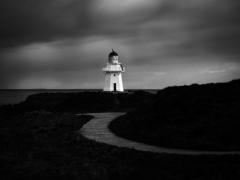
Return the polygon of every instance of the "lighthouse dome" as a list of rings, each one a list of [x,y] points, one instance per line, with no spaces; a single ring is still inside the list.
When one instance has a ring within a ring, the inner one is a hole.
[[[112,64],[118,64],[118,55],[113,49],[111,53],[109,53],[109,63]]]
[[[112,48],[112,52],[110,54],[109,52],[109,57],[118,56],[118,55]]]

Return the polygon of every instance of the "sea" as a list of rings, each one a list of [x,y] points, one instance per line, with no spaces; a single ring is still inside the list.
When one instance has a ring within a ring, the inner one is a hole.
[[[30,95],[42,93],[59,93],[59,92],[63,93],[82,92],[88,91],[89,92],[98,92],[102,90],[98,89],[0,89],[0,107],[1,105],[10,104],[16,104],[26,100],[26,98]],[[155,94],[158,90],[153,89],[149,90],[144,89],[143,91],[146,91]],[[137,91],[141,89],[132,89],[130,90],[126,90],[129,91]]]

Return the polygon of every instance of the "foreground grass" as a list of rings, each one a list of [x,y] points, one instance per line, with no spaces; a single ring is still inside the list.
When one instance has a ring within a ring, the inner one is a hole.
[[[37,112],[30,112],[17,114],[1,113],[0,116],[0,143],[1,147],[0,152],[1,169],[0,179],[25,179],[69,179],[73,180],[78,179],[151,179],[210,179],[235,179],[240,177],[240,156],[183,156],[140,152],[123,148],[118,148],[111,146],[94,142],[81,136],[78,132],[82,125],[92,117],[88,116],[76,116],[71,114],[53,113],[42,111]]]

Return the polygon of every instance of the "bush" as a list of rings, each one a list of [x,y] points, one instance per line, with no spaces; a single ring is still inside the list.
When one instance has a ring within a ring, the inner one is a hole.
[[[180,148],[210,150],[240,150],[240,144],[238,140],[240,136],[240,115],[239,111],[240,97],[240,80],[236,80],[228,83],[221,83],[201,85],[197,85],[174,87],[170,87],[158,92],[156,96],[149,102],[119,118],[110,125],[110,128],[119,135],[132,139],[161,146]]]

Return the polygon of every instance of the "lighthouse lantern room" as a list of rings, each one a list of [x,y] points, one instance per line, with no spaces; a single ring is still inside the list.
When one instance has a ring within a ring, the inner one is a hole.
[[[123,66],[119,61],[118,59],[118,55],[113,49],[112,51],[108,57],[108,62],[106,66],[106,67],[103,68],[103,72],[105,73],[105,78],[104,91],[115,92],[122,92],[124,91],[122,79],[122,73],[125,72],[125,68]]]

